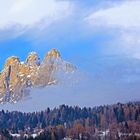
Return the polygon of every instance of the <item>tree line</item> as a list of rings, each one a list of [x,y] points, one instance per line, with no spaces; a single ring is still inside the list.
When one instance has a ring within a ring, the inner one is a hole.
[[[5,134],[11,138],[8,133],[32,134],[35,130],[43,130],[36,138],[30,137],[24,139],[34,139],[39,140],[37,139],[56,140],[61,140],[65,137],[73,139],[85,139],[90,140],[94,139],[97,140],[103,137],[106,139],[119,139],[120,137],[123,139],[140,139],[140,102],[129,102],[131,103],[122,104],[120,103],[112,105],[101,106],[90,108],[85,107],[81,108],[77,106],[73,106],[62,105],[57,108],[52,109],[48,108],[44,111],[28,113],[24,113],[16,111],[11,112],[2,110],[0,113],[0,129],[1,135],[5,135]]]

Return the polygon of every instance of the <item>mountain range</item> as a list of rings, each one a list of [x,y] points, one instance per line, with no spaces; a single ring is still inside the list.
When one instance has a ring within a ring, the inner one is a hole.
[[[53,49],[46,53],[46,54],[43,60],[41,61],[37,53],[33,52],[29,53],[29,54],[24,62],[21,62],[19,58],[16,56],[12,56],[7,59],[4,65],[4,67],[0,74],[0,103],[9,102],[14,103],[16,102],[28,94],[30,90],[30,88],[37,87],[45,87],[53,84],[57,84],[59,81],[57,78],[56,74],[60,72],[65,73],[74,72],[76,69],[76,67],[70,63],[63,60],[59,51],[55,49]]]

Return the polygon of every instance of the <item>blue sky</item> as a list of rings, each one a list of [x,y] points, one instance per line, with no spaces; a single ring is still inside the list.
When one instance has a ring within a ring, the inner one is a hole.
[[[53,48],[57,48],[61,53],[63,58],[71,62],[77,66],[79,70],[83,71],[88,74],[90,78],[89,82],[96,81],[101,84],[108,83],[103,89],[118,92],[122,91],[131,94],[136,92],[136,97],[139,90],[140,90],[139,86],[140,80],[140,1],[134,0],[133,1],[127,0],[122,1],[114,0],[44,0],[0,0],[0,68],[1,70],[7,57],[13,55],[19,56],[21,60],[25,60],[30,51],[36,51],[42,59],[47,51]],[[127,89],[129,86],[129,92]]]

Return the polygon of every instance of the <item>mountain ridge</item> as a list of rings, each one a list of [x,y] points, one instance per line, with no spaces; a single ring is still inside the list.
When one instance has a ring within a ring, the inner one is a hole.
[[[55,73],[59,71],[68,72],[73,72],[77,68],[70,63],[63,60],[59,51],[55,49],[53,49],[46,53],[46,54],[43,60],[41,61],[37,53],[35,52],[33,52],[29,53],[29,54],[24,62],[21,62],[19,58],[16,56],[12,56],[7,59],[4,65],[4,67],[0,74],[0,103],[3,99],[3,96],[7,95],[11,97],[11,95],[15,97],[15,96],[19,98],[22,96],[24,96],[23,94],[28,91],[27,88],[37,87],[41,87],[48,86],[52,84],[57,84],[58,81],[55,76]],[[12,99],[8,99],[8,102],[14,102],[10,100]]]

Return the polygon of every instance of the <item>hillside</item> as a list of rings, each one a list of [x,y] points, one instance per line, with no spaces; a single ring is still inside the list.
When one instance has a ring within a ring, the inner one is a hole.
[[[116,139],[116,140],[120,139],[124,140],[131,139],[136,139],[136,140],[140,139],[140,102],[130,102],[132,103],[122,104],[120,103],[112,105],[100,106],[92,108],[81,108],[77,106],[71,107],[73,106],[62,105],[58,108],[52,109],[48,108],[44,111],[29,113],[23,113],[15,111],[13,112],[4,111],[4,110],[0,111],[0,121],[1,135],[9,137],[9,139],[16,139],[34,139],[39,139],[52,140],[56,139],[57,140],[61,140],[65,137],[73,139],[86,139],[90,140],[95,139],[104,139],[111,140]]]

